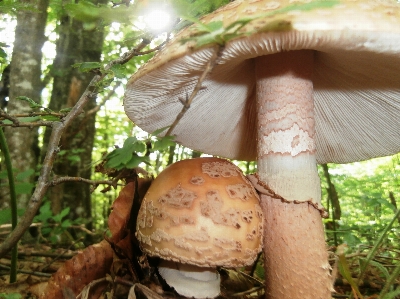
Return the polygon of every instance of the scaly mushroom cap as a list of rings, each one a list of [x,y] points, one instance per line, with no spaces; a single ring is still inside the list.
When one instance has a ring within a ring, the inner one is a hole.
[[[202,22],[206,24],[220,20],[225,28],[232,23],[249,18],[253,19],[238,31],[239,36],[227,42],[218,63],[203,83],[203,88],[197,95],[186,113],[172,133],[178,142],[190,148],[211,154],[235,159],[255,160],[257,135],[255,89],[254,57],[282,52],[307,49],[314,50],[314,88],[317,162],[322,163],[334,162],[339,163],[353,162],[400,152],[400,3],[393,0],[339,0],[331,7],[325,7],[336,1],[284,0],[236,0],[203,18]],[[193,42],[181,42],[183,38],[195,36],[198,31],[195,25],[184,29],[161,51],[132,77],[127,86],[124,103],[126,113],[138,126],[149,132],[171,125],[182,108],[179,98],[184,99],[190,94],[215,49],[213,44],[197,48]]]
[[[238,167],[228,161],[217,158],[197,158],[178,162],[171,165],[159,174],[150,187],[143,200],[138,216],[136,236],[141,243],[142,249],[151,256],[157,256],[163,259],[205,267],[223,266],[228,267],[237,267],[251,264],[262,249],[263,219],[258,196],[250,182],[246,179]]]

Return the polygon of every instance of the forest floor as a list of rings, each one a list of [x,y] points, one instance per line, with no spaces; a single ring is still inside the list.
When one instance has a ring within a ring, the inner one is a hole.
[[[27,244],[19,246],[18,269],[17,282],[9,284],[9,268],[11,264],[10,257],[0,259],[0,299],[35,298],[39,298],[32,291],[32,286],[42,286],[46,284],[54,273],[61,268],[65,267],[65,262],[77,255],[79,251],[61,248],[57,248],[53,245],[37,244]],[[379,298],[379,295],[385,283],[384,267],[388,268],[392,265],[385,265],[383,259],[374,261],[374,267],[370,267],[363,279],[363,283],[359,285],[357,290],[342,275],[343,271],[339,269],[338,264],[332,261],[333,270],[332,274],[336,276],[334,289],[337,291],[332,294],[332,298],[349,298],[353,292],[353,298],[361,298],[368,299]],[[244,273],[233,270],[222,275],[229,275],[228,279],[223,280],[224,288],[244,293],[242,296],[235,296],[234,298],[264,298],[262,286],[262,278],[257,276],[258,271],[256,270],[253,277],[249,276],[250,269],[244,269]],[[154,282],[147,285],[154,291],[153,295],[144,290],[139,298],[183,298],[167,292],[163,293],[160,286],[156,286]],[[360,269],[359,264],[359,259],[365,257],[365,253],[353,254],[346,255],[347,265],[355,281]],[[136,298],[128,296],[129,287],[125,287],[113,292],[115,298]],[[112,298],[107,296],[93,297],[99,295],[87,296],[82,296],[79,298]],[[221,296],[219,298],[233,298],[232,293]],[[57,296],[52,297],[51,293],[46,293],[46,299],[57,298]],[[75,298],[75,296],[63,293],[64,298]],[[86,270],[81,270],[82,276],[87,275]],[[110,294],[109,287],[114,284],[109,283],[107,294]],[[91,283],[98,280],[89,277]],[[124,281],[128,276],[125,275],[120,281]],[[100,262],[103,257],[97,258],[97,262]],[[400,279],[397,279],[396,285],[400,284]],[[103,292],[107,289],[103,287]],[[400,297],[389,297],[392,298],[400,298]],[[108,283],[111,279],[108,277]],[[252,290],[247,293],[246,290]]]

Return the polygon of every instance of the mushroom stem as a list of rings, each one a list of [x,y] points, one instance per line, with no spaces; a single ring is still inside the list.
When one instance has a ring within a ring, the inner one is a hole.
[[[324,233],[320,213],[315,207],[321,207],[321,196],[320,183],[316,165],[314,136],[315,138],[312,72],[313,68],[313,51],[291,51],[255,58],[256,69],[258,120],[258,176],[277,195],[275,199],[268,195],[261,195],[261,203],[265,217],[264,242],[266,289],[267,299],[293,298],[330,298],[331,286],[327,252],[325,246]]]

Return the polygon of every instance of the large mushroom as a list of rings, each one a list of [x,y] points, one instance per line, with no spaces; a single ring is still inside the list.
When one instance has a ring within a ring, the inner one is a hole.
[[[227,160],[209,157],[184,160],[174,163],[161,172],[151,185],[142,202],[138,215],[136,235],[144,252],[152,256],[163,259],[158,268],[160,274],[170,286],[174,287],[179,294],[192,298],[214,298],[220,294],[220,277],[216,269],[217,265],[232,268],[240,267],[253,264],[262,247],[263,218],[258,195],[250,181],[244,176],[239,168]]]
[[[338,1],[262,0],[237,0],[203,18],[202,22],[206,24],[222,22],[225,28],[234,23],[244,25],[233,35],[220,36],[229,38],[214,68],[204,81],[201,89],[184,116],[172,132],[178,142],[199,151],[234,159],[257,160],[258,174],[251,179],[262,194],[261,199],[265,219],[264,250],[267,297],[276,299],[289,298],[329,298],[332,288],[321,217],[324,212],[321,203],[320,186],[316,163],[345,163],[394,154],[400,150],[400,3],[390,0],[342,0]],[[192,26],[182,31],[161,51],[128,81],[124,102],[126,114],[139,126],[149,132],[172,124],[182,107],[182,100],[191,93],[206,65],[216,50],[216,45],[210,44],[197,48],[195,42],[181,42],[192,37],[196,40],[202,33]]]

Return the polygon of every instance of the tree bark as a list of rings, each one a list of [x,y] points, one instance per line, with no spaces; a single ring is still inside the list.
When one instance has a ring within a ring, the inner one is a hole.
[[[64,14],[60,19],[60,23],[58,28],[59,38],[56,44],[56,54],[52,71],[54,78],[53,88],[49,108],[58,112],[60,109],[73,107],[78,100],[93,76],[93,73],[84,73],[71,66],[76,63],[100,61],[104,36],[104,29],[100,25],[92,30],[85,30],[84,23]],[[86,105],[83,112],[73,123],[62,137],[59,145],[60,151],[53,170],[55,176],[63,176],[80,177],[88,179],[91,177],[91,158],[94,140],[95,124],[95,113],[87,114],[96,104],[95,98]],[[89,221],[87,227],[91,230],[91,205],[90,186],[83,183],[69,182],[51,187],[48,195],[52,203],[52,212],[58,213],[67,206],[71,208],[69,218],[73,219],[82,218]],[[50,135],[50,130],[46,130],[44,141],[44,146]],[[45,145],[42,152],[43,156],[46,151]],[[102,1],[92,1],[96,4]]]
[[[327,181],[328,185],[327,192],[328,190],[328,197],[332,204],[333,210],[333,219],[336,220],[340,220],[341,218],[341,208],[340,203],[337,192],[335,186],[332,182],[330,177],[328,165],[326,164],[322,164],[322,167],[324,171],[324,175]]]
[[[28,113],[32,110],[27,103],[16,99],[19,96],[25,96],[30,98],[39,103],[42,89],[41,73],[42,48],[45,41],[45,37],[44,33],[47,19],[47,8],[49,4],[49,0],[24,0],[20,1],[30,5],[35,8],[31,10],[18,10],[17,15],[17,24],[15,32],[15,39],[11,63],[9,100],[7,107],[7,112],[11,114],[20,113]],[[13,167],[17,170],[16,174],[32,169],[36,169],[38,162],[40,151],[38,145],[38,128],[5,128],[5,134],[10,151]],[[5,186],[1,191],[0,208],[8,206],[9,190]],[[18,203],[18,208],[25,208],[29,199],[32,194],[20,194],[17,199]],[[29,181],[33,183],[34,177]]]

